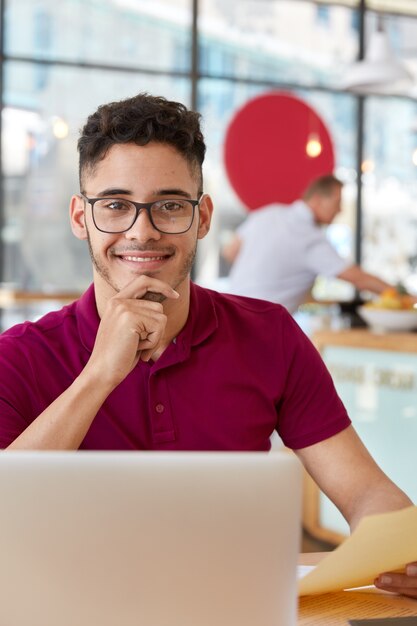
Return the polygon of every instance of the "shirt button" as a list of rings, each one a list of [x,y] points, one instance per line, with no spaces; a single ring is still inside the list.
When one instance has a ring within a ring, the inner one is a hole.
[[[155,407],[156,412],[159,413],[163,413],[165,409],[164,405],[162,404],[157,404]]]

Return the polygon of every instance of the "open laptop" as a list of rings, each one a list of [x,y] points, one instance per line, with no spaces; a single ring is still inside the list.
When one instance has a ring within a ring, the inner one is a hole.
[[[0,456],[0,623],[5,626],[294,626],[296,622],[296,566],[300,534],[301,471],[297,458],[282,452],[260,453],[58,452],[2,452]]]

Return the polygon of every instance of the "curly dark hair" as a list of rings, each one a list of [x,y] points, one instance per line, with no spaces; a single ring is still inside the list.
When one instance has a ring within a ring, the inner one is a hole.
[[[160,97],[152,96],[146,93],[140,93],[134,97],[100,106],[97,111],[90,115],[81,131],[81,135],[78,141],[79,161],[79,175],[81,189],[83,174],[87,171],[93,171],[98,162],[104,158],[111,147],[116,144],[133,143],[142,146],[152,141],[168,144],[176,149],[196,172],[199,179],[200,190],[202,193],[202,169],[206,148],[200,125],[201,114],[188,110],[183,104]]]

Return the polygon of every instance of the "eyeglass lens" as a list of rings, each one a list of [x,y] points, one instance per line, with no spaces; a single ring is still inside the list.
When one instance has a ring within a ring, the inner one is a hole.
[[[188,230],[191,225],[193,217],[194,209],[193,203],[182,199],[172,199],[153,202],[150,208],[151,220],[155,228],[166,233],[179,233]],[[136,219],[137,213],[136,206],[130,201],[119,199],[104,198],[95,202],[93,207],[95,224],[101,230],[108,232],[121,232],[130,229]]]

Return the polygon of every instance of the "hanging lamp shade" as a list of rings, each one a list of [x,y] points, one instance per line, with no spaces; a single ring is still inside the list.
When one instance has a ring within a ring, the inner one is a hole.
[[[364,59],[352,64],[342,80],[341,88],[357,93],[363,94],[374,93],[391,93],[411,86],[412,82],[412,75],[401,61],[395,57],[391,47],[386,33],[381,26],[370,36],[369,45]]]

